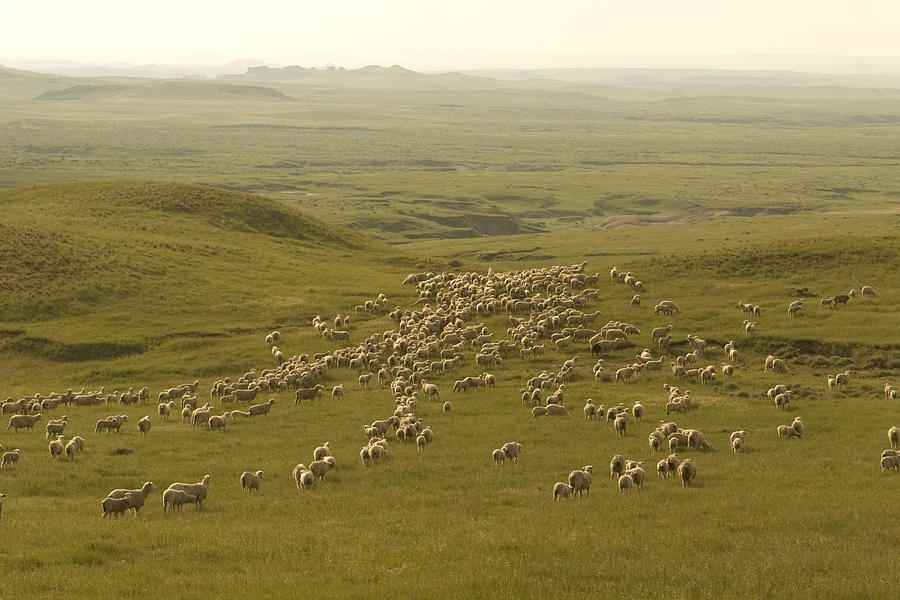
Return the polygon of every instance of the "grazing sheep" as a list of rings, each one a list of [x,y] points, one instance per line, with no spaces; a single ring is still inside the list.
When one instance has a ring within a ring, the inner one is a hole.
[[[888,431],[888,435],[891,446],[891,448],[897,448],[900,443],[900,429],[896,426],[892,426]]]
[[[804,432],[804,426],[802,421],[802,417],[798,416],[799,417],[795,417],[791,425],[791,426],[801,437]]]
[[[332,462],[325,459],[313,461],[309,466],[309,471],[313,474],[314,478],[324,480],[326,473],[334,467]],[[331,458],[330,456],[325,458]]]
[[[212,431],[217,430],[221,432],[225,430],[227,421],[226,417],[223,413],[223,415],[210,415],[207,421],[208,430]]]
[[[0,460],[0,468],[4,468],[7,464],[14,465],[18,462],[21,451],[20,449],[14,449],[14,450],[5,452],[2,456],[2,460]]]
[[[141,488],[132,490],[124,489],[117,489],[112,491],[108,496],[110,498],[123,498],[130,493],[131,499],[128,509],[133,509],[136,516],[143,506],[149,494],[157,489],[154,483],[147,480]]]
[[[264,472],[260,470],[253,472],[246,471],[242,473],[240,480],[242,491],[256,490],[259,493],[259,486]]]
[[[845,371],[841,373],[838,373],[835,377],[835,387],[840,388],[841,386],[845,386],[849,384],[851,372],[849,371]]]
[[[343,398],[344,392],[344,388],[342,384],[338,384],[332,388],[331,396],[332,400],[339,398]]]
[[[682,481],[683,487],[691,485],[696,476],[696,468],[691,459],[689,458],[681,462],[681,463],[678,467],[677,471]]]
[[[634,483],[633,479],[629,474],[625,473],[618,478],[618,487],[620,491],[626,493],[633,487]]]
[[[633,308],[640,307],[641,297],[639,294],[635,294],[632,298],[631,300],[630,307]]]
[[[299,493],[313,487],[315,478],[312,473],[304,464],[300,463],[293,468],[292,475]]]
[[[564,482],[556,482],[553,488],[553,497],[554,501],[558,501],[560,498],[567,499],[574,493],[573,487]]]
[[[573,470],[569,475],[568,480],[568,484],[572,489],[573,494],[580,496],[586,491],[588,496],[590,495],[590,489],[592,481],[591,478],[593,467],[592,465],[588,465],[579,470]]]
[[[452,410],[452,406],[450,402],[446,400],[443,405],[442,409],[444,413],[450,413]]]
[[[739,438],[743,440],[747,432],[744,430],[740,430],[733,432],[730,436],[730,441],[732,444],[734,440]]]
[[[59,435],[56,440],[51,441],[49,444],[49,451],[51,459],[57,458],[63,454],[65,449],[65,446],[63,442],[64,437],[63,435]]]
[[[132,496],[132,492],[128,491],[122,498],[113,498],[107,497],[101,501],[102,517],[105,517],[113,513],[116,517],[124,515],[125,513],[130,507]]]
[[[522,445],[516,442],[506,442],[501,448],[507,458],[511,460],[513,463],[517,463],[517,459],[521,452]]]
[[[50,439],[51,435],[58,435],[62,434],[67,424],[68,415],[64,415],[59,419],[54,419],[47,422],[46,429],[46,439]]]
[[[42,417],[41,412],[34,415],[17,414],[10,417],[7,431],[12,427],[17,434],[19,429],[27,429],[31,430],[36,422],[40,421]]]
[[[779,425],[777,428],[778,437],[797,438],[801,438],[803,435],[790,426],[786,425]]]
[[[707,442],[703,433],[696,430],[690,430],[687,441],[689,448],[696,448],[702,450],[712,450],[712,448]]]
[[[201,482],[192,484],[184,483],[174,483],[170,485],[168,489],[183,490],[196,498],[196,503],[199,510],[202,506],[202,502],[205,501],[208,495],[211,476],[208,474],[203,477]]]
[[[168,512],[170,505],[172,511],[181,511],[184,504],[189,503],[196,503],[199,509],[199,503],[196,496],[188,493],[183,490],[169,488],[163,492],[164,508],[164,513]]]
[[[151,422],[149,416],[145,416],[138,421],[137,425],[141,436],[144,437],[149,431],[151,427]]]
[[[557,404],[550,404],[544,407],[546,416],[569,416],[568,411],[565,406]]]
[[[492,460],[495,464],[502,465],[506,459],[506,454],[503,449],[495,449],[492,453]]]
[[[877,294],[876,293],[872,287],[867,285],[863,285],[861,289],[861,293],[864,295],[870,296],[874,296]]]
[[[900,470],[900,457],[893,455],[886,456],[882,456],[881,461],[881,466],[883,471],[888,469],[895,470]]]
[[[584,415],[586,420],[592,420],[597,418],[597,408],[594,404],[592,399],[588,398],[585,405],[583,409]]]

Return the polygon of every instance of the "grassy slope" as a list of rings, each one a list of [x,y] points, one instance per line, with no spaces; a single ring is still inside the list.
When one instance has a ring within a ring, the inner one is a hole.
[[[103,594],[113,597],[151,586],[155,593],[179,595],[186,585],[204,585],[214,597],[241,591],[293,598],[300,568],[326,597],[374,597],[403,579],[402,597],[416,597],[440,580],[437,597],[617,596],[629,590],[650,598],[762,596],[792,598],[798,586],[812,594],[851,598],[878,596],[900,584],[885,549],[896,541],[884,524],[897,481],[876,466],[894,404],[879,398],[882,382],[899,372],[890,325],[896,317],[888,274],[897,270],[898,255],[887,235],[898,217],[858,214],[715,220],[710,223],[565,235],[537,235],[446,245],[422,242],[409,250],[475,264],[475,252],[503,251],[494,270],[588,259],[588,270],[605,272],[613,263],[636,271],[648,284],[645,305],[665,296],[677,300],[684,310],[670,319],[626,308],[632,292],[601,278],[600,299],[586,308],[601,310],[601,319],[628,319],[646,333],[606,360],[611,367],[626,363],[644,344],[648,328],[673,321],[677,341],[690,331],[711,339],[736,338],[743,368],[734,380],[692,390],[700,408],[675,420],[705,432],[716,451],[695,454],[700,479],[694,490],[650,476],[644,489],[622,497],[603,473],[615,452],[654,464],[645,436],[663,415],[662,374],[652,374],[631,387],[592,381],[588,349],[577,347],[581,376],[567,390],[570,419],[533,420],[518,398],[524,379],[571,356],[552,352],[531,364],[511,356],[499,370],[496,391],[451,394],[452,379],[481,371],[468,362],[458,373],[434,378],[455,409],[448,415],[425,403],[418,413],[437,433],[426,453],[392,442],[392,458],[377,469],[364,470],[355,454],[363,440],[359,424],[389,415],[394,404],[386,390],[358,392],[353,371],[332,370],[325,384],[345,383],[346,398],[294,407],[290,393],[275,394],[278,403],[268,418],[232,423],[223,435],[158,421],[144,441],[133,424],[153,407],[125,409],[130,421],[120,435],[90,435],[95,419],[122,410],[114,407],[70,408],[68,433],[88,437],[87,451],[72,464],[51,463],[40,433],[1,434],[0,443],[24,450],[20,465],[0,472],[0,486],[8,495],[2,527],[27,533],[7,540],[0,565],[23,597],[43,597],[59,587],[85,595],[114,568]],[[200,376],[204,390],[212,379],[271,364],[260,336],[281,326],[288,354],[331,348],[305,324],[312,313],[348,312],[357,302],[384,290],[392,303],[412,306],[411,290],[398,285],[410,264],[358,263],[360,238],[333,233],[348,260],[328,260],[320,243],[258,233],[259,223],[215,210],[179,212],[191,196],[257,207],[259,198],[170,185],[94,184],[10,192],[2,198],[10,216],[44,198],[34,220],[68,233],[92,231],[113,220],[132,235],[105,238],[104,256],[129,256],[127,242],[149,249],[162,233],[132,229],[127,215],[150,209],[162,228],[182,227],[193,244],[219,242],[233,251],[190,264],[190,274],[165,267],[165,276],[183,297],[162,296],[129,314],[108,294],[79,312],[26,323],[37,330],[96,332],[105,330],[113,313],[122,339],[143,339],[150,321],[167,331],[214,331],[216,336],[179,338],[145,353],[127,367],[125,359],[80,363],[27,359],[7,349],[0,353],[6,371],[18,374],[5,393],[16,395],[97,382],[112,388],[149,384],[153,390]],[[138,520],[100,520],[98,501],[112,487],[199,479],[206,472],[213,476],[210,500],[202,512],[163,516],[157,491]],[[844,311],[823,312],[812,303],[792,322],[782,311],[796,285],[834,292],[876,281],[880,296],[856,300]],[[577,415],[588,395],[606,406],[642,400],[648,417],[618,440],[609,426],[586,422]],[[289,471],[324,440],[332,441],[339,467],[318,490],[298,496]],[[549,489],[572,469],[590,463],[598,469],[591,498],[553,504]],[[760,336],[752,342],[742,339],[736,299],[761,303]],[[777,413],[760,393],[783,380],[800,390],[788,414]],[[490,450],[513,438],[525,444],[520,464],[499,469],[489,464]],[[278,275],[327,259],[332,278],[277,283]],[[803,414],[809,434],[800,442],[777,440],[774,428]],[[857,370],[849,391],[826,393],[823,376],[840,368]],[[308,303],[273,306],[281,286],[316,288]],[[260,497],[240,493],[237,478],[247,468],[266,472]],[[357,339],[394,326],[387,317],[360,317],[352,328]],[[761,358],[770,350],[788,358],[789,376],[762,375]],[[836,345],[817,362],[803,341],[811,338],[856,343],[848,352]],[[748,428],[747,452],[736,457],[726,451],[728,431]],[[739,248],[760,260],[729,273],[721,265],[735,258],[723,245]],[[785,249],[783,281],[764,270],[775,248]],[[144,259],[148,266],[176,263],[170,249],[155,249]],[[223,293],[238,300],[230,309],[191,302]],[[506,316],[486,319],[489,330],[503,334]],[[173,311],[170,324],[144,316],[164,309]],[[543,257],[512,261],[522,248]],[[71,221],[51,218],[74,210],[82,208]],[[820,239],[840,223],[842,236]],[[51,530],[64,530],[69,543],[61,544]],[[843,444],[849,426],[857,443]],[[233,234],[240,249],[220,240]]]

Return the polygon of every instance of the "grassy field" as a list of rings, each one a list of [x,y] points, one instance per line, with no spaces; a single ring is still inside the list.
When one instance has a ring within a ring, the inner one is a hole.
[[[270,416],[229,422],[223,434],[156,417],[156,405],[58,408],[70,418],[65,434],[87,438],[85,452],[69,463],[50,460],[41,422],[33,433],[0,430],[0,445],[23,450],[18,466],[0,469],[0,492],[6,493],[0,529],[0,570],[16,598],[173,596],[294,598],[308,592],[324,598],[423,597],[876,598],[900,587],[890,554],[899,537],[889,524],[897,474],[881,472],[878,459],[898,410],[882,393],[885,381],[900,385],[900,347],[896,339],[900,220],[891,105],[882,101],[693,99],[627,103],[550,90],[468,89],[390,91],[272,81],[248,83],[282,93],[168,82],[106,81],[106,90],[71,90],[66,80],[17,80],[2,100],[0,198],[0,398],[87,387],[163,389],[199,378],[202,399],[215,379],[275,366],[262,338],[278,328],[285,356],[338,349],[310,327],[312,317],[350,313],[353,341],[398,327],[388,316],[357,314],[352,308],[384,292],[390,308],[419,309],[414,288],[400,284],[410,271],[504,272],[585,262],[587,273],[600,273],[597,298],[583,309],[636,325],[642,332],[604,359],[609,371],[629,363],[650,341],[650,328],[673,324],[671,355],[685,353],[689,333],[713,343],[702,364],[723,363],[721,344],[733,338],[739,353],[737,374],[705,386],[675,380],[667,371],[645,373],[633,384],[594,381],[587,344],[528,360],[511,353],[496,370],[497,388],[454,394],[453,380],[480,373],[471,350],[456,373],[430,376],[454,410],[421,400],[417,414],[436,434],[424,453],[389,436],[390,457],[376,468],[364,468],[357,453],[366,440],[360,425],[389,416],[396,406],[388,389],[358,390],[356,370],[331,369],[322,384],[346,386],[345,398],[294,405],[292,392],[279,392]],[[705,433],[713,452],[685,451],[699,469],[695,487],[657,478],[646,436],[665,415],[664,382],[690,389],[697,409],[671,418]],[[577,377],[565,388],[570,417],[534,419],[519,398],[526,379],[578,355]],[[159,487],[137,518],[101,519],[99,501],[114,487],[136,488],[149,479]],[[618,438],[610,425],[584,420],[580,409],[588,397],[605,406],[642,402],[647,416]],[[174,481],[197,481],[213,476],[204,509],[163,515],[161,490]],[[290,470],[328,439],[338,467],[310,492],[297,493]],[[649,477],[643,489],[621,494],[607,474],[613,454],[643,461]],[[552,502],[552,485],[587,463],[596,468],[590,497]],[[628,307],[633,291],[606,276],[614,264],[645,282],[641,309]],[[879,293],[830,311],[817,300],[868,284]],[[491,465],[490,451],[513,439],[524,445],[518,464]],[[757,335],[744,336],[738,300],[762,306]],[[777,411],[764,391],[779,382],[796,390],[789,411]],[[96,419],[125,412],[129,418],[120,434],[93,434]],[[802,440],[778,439],[774,429],[799,415],[807,426]],[[240,492],[242,470],[265,471],[259,495]],[[846,390],[827,390],[825,377],[848,368],[854,373]],[[508,314],[472,318],[504,338]],[[787,375],[763,373],[762,361],[770,353],[786,359]],[[670,317],[653,315],[652,305],[667,297],[682,308]],[[745,452],[728,451],[729,433],[748,430]],[[139,437],[136,422],[145,414],[154,422],[148,437]],[[788,319],[787,304],[808,297],[798,318]],[[662,225],[631,228],[636,215],[657,219]]]

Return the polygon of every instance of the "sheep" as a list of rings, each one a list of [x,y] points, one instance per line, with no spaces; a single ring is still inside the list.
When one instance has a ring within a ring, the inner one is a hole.
[[[618,478],[618,487],[620,492],[627,493],[631,489],[634,484],[632,477],[627,473],[625,473]]]
[[[201,482],[192,484],[184,483],[174,483],[170,485],[168,489],[182,490],[196,497],[196,503],[199,510],[202,506],[202,502],[206,500],[208,494],[211,475],[207,474],[202,478]]]
[[[802,417],[798,416],[793,419],[791,426],[797,433],[798,437],[803,435],[804,431],[804,426],[802,421]]]
[[[295,406],[299,405],[302,400],[312,400],[318,398],[322,395],[324,388],[321,384],[318,384],[312,388],[300,388],[296,390],[295,397]]]
[[[592,465],[588,465],[579,470],[573,470],[568,477],[568,484],[572,489],[573,494],[580,496],[586,491],[588,496],[590,495],[590,489],[592,481],[591,478],[593,467]]]
[[[19,429],[27,429],[32,430],[35,423],[41,420],[42,416],[41,412],[34,415],[17,414],[10,417],[7,432],[10,428],[14,428],[15,433],[18,433]]]
[[[110,498],[123,498],[130,494],[131,498],[128,509],[133,509],[136,516],[143,506],[148,495],[157,489],[153,482],[147,480],[141,488],[132,490],[124,489],[117,489],[112,491],[108,496]]]
[[[670,475],[669,464],[666,459],[661,459],[657,464],[657,473],[659,478],[668,478]]]
[[[626,382],[632,379],[636,375],[637,371],[635,367],[624,367],[617,370],[615,374],[615,383],[618,383],[620,381]]]
[[[630,305],[631,308],[635,308],[640,307],[641,297],[639,294],[636,294],[632,297]]]
[[[324,442],[322,446],[315,448],[314,452],[314,456],[313,460],[319,460],[323,459],[327,456],[331,456],[330,450],[331,446],[330,442]]]
[[[617,435],[625,436],[627,428],[627,413],[623,412],[624,413],[620,413],[615,417],[614,424],[615,431]]]
[[[688,437],[688,448],[696,448],[702,450],[712,450],[712,448],[707,442],[703,433],[696,430],[690,430]]]
[[[183,505],[187,503],[196,503],[199,509],[200,504],[197,499],[197,496],[190,494],[183,490],[170,488],[165,490],[163,494],[164,508],[164,513],[168,512],[170,505],[172,511],[181,511]]]
[[[787,369],[786,364],[783,359],[777,358],[772,362],[771,371],[782,374],[787,373]]]
[[[77,444],[74,439],[65,444],[64,450],[67,460],[70,461],[74,458],[74,455],[78,452],[78,448]]]
[[[871,286],[865,285],[861,287],[861,292],[863,295],[870,296],[876,296],[876,292],[875,291]]]
[[[655,431],[648,436],[648,443],[651,451],[655,452],[659,450],[663,440],[662,435]]]
[[[373,376],[373,373],[367,373],[359,376],[358,379],[358,385],[359,389],[366,390],[370,390],[370,382]]]
[[[158,406],[158,414],[163,420],[167,421],[171,411],[174,408],[175,402],[171,401],[167,403],[160,403]]]
[[[227,421],[226,417],[223,413],[223,415],[210,415],[207,421],[208,430],[212,431],[217,430],[221,432],[225,430]]]
[[[588,398],[583,409],[584,415],[586,420],[591,420],[596,419],[597,415],[597,408],[594,404],[592,399]]]
[[[151,427],[151,422],[149,416],[145,416],[138,421],[137,425],[141,436],[144,437],[149,431]]]
[[[691,346],[698,355],[703,353],[707,346],[708,345],[706,341],[692,334],[687,336],[688,341]]]
[[[330,470],[334,468],[332,462],[325,459],[313,461],[309,466],[309,469],[315,478],[324,480],[326,473]],[[331,458],[330,456],[325,458]]]
[[[558,404],[548,404],[544,409],[544,414],[548,416],[569,416],[568,410],[565,406]],[[542,408],[540,407],[534,407],[537,408]]]
[[[426,447],[428,442],[426,437],[422,435],[418,435],[415,439],[416,444],[418,452],[424,451],[425,447]]]
[[[0,468],[4,468],[7,464],[14,465],[18,462],[21,451],[20,449],[15,449],[11,451],[4,452],[0,461]]]
[[[779,425],[777,428],[778,437],[797,438],[801,438],[803,435],[790,426],[786,425]]]
[[[734,431],[730,436],[730,440],[728,441],[732,442],[736,439],[740,439],[743,440],[747,432],[744,430],[737,430],[739,431]]]
[[[671,324],[664,327],[658,327],[651,330],[651,341],[660,339],[669,335],[674,327]]]
[[[802,308],[802,304],[795,303],[791,303],[788,308],[787,311],[790,318],[796,317],[799,313],[800,309]]]
[[[516,464],[519,454],[521,453],[522,445],[516,442],[507,442],[501,447],[506,457]]]
[[[304,464],[300,463],[293,468],[292,475],[299,493],[313,487],[315,478],[313,474]]]
[[[790,391],[779,394],[777,394],[774,399],[776,409],[786,410],[789,405],[791,396],[791,392]]]
[[[371,458],[369,448],[369,446],[363,446],[360,451],[360,457],[363,463],[363,467],[367,467],[371,466]]]
[[[820,307],[823,308],[830,308],[834,306],[834,297],[830,297],[826,298],[822,298],[820,301]]]
[[[443,403],[442,410],[445,413],[449,413],[452,411],[452,407],[451,402],[447,401]]]
[[[255,490],[259,493],[259,488],[260,482],[263,476],[263,471],[259,470],[254,472],[244,471],[240,477],[240,480],[242,491],[246,491]]]
[[[900,457],[896,456],[882,456],[881,461],[881,466],[883,471],[890,469],[895,470],[900,470]]]
[[[835,376],[835,386],[838,388],[845,386],[849,384],[851,372],[846,370],[845,372],[839,373]]]
[[[573,487],[564,482],[556,482],[553,488],[553,497],[554,501],[558,501],[560,498],[567,499],[574,493]]]
[[[64,437],[63,435],[59,435],[56,440],[51,441],[49,444],[49,451],[51,459],[57,458],[63,454],[65,449],[65,446],[63,442]]]
[[[610,467],[611,477],[620,476],[624,474],[625,466],[625,461],[622,455],[618,454],[611,459],[610,463]]]
[[[58,435],[62,434],[67,424],[68,415],[64,415],[59,419],[53,419],[47,422],[45,435],[47,440],[53,435]]]
[[[492,453],[492,460],[494,464],[501,465],[505,462],[507,456],[505,451],[502,449],[495,449]]]
[[[732,453],[737,453],[741,450],[743,443],[743,437],[739,437],[731,440]]]
[[[108,434],[111,431],[118,433],[123,423],[127,421],[127,415],[114,415],[98,420],[95,427],[95,433],[100,433],[102,430],[106,430]]]
[[[689,458],[681,462],[681,463],[678,467],[677,471],[682,481],[683,487],[691,485],[696,476],[696,468],[691,459]]]
[[[884,393],[885,397],[889,399],[893,399],[896,395],[896,391],[893,385],[889,383],[885,383],[884,389]]]
[[[132,493],[129,491],[121,498],[113,498],[107,497],[101,501],[102,517],[105,517],[112,513],[117,517],[125,514],[125,513],[130,507],[132,497]]]
[[[248,409],[251,417],[261,415],[267,416],[271,408],[276,402],[275,398],[270,398],[267,402],[260,404],[255,405],[251,405]]]
[[[896,426],[892,426],[888,431],[888,435],[891,446],[891,448],[897,448],[900,443],[900,429]]]

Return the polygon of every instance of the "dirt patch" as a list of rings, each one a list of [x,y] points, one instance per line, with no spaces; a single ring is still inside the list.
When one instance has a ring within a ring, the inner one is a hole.
[[[747,217],[790,214],[808,209],[798,206],[785,206],[783,207],[753,207],[731,208],[693,208],[679,211],[651,214],[637,214],[621,215],[609,218],[602,222],[599,227],[602,230],[633,226],[670,225],[677,224],[690,224],[721,217]]]

